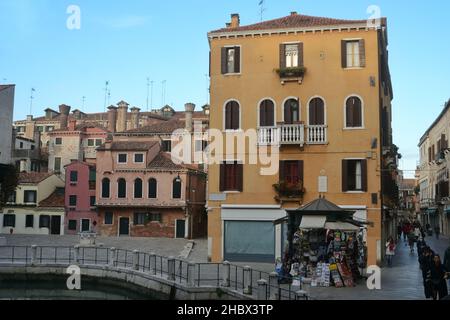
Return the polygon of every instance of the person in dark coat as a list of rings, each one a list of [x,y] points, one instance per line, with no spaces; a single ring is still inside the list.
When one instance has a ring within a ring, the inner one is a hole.
[[[431,284],[432,294],[433,300],[440,300],[448,295],[448,290],[446,281],[447,277],[447,273],[445,268],[442,263],[439,255],[434,255],[433,260],[430,266],[428,273],[427,280]]]
[[[431,248],[427,246],[422,251],[422,253],[419,259],[420,266],[422,273],[423,279],[424,291],[426,299],[430,299],[432,296],[432,290],[431,285],[429,281],[427,281],[428,273],[429,272],[434,254],[431,249]]]
[[[400,240],[401,240],[402,235],[403,231],[403,229],[401,225],[399,224],[397,228],[397,239]]]

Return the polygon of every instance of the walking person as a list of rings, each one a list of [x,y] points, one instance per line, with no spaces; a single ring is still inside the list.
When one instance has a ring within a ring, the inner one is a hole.
[[[411,231],[408,235],[408,244],[410,248],[410,253],[413,254],[414,252],[414,247],[416,239],[414,232]]]
[[[440,300],[447,296],[448,296],[448,290],[446,281],[447,277],[447,273],[445,268],[442,263],[439,255],[434,255],[428,274],[427,280],[429,281],[432,289],[432,294],[433,300]]]
[[[388,265],[388,267],[392,267],[392,262],[394,255],[395,257],[395,252],[396,246],[393,237],[390,237],[387,242],[386,245],[386,257]]]
[[[421,255],[419,259],[420,267],[422,274],[423,280],[424,292],[426,299],[428,299],[432,298],[432,289],[431,284],[428,280],[428,273],[430,269],[432,263],[432,259],[434,255],[430,247],[426,246],[423,250]]]
[[[448,273],[450,273],[450,245],[446,250],[444,256],[444,266],[447,272]],[[448,278],[447,276],[448,287],[450,287],[450,276],[449,274],[447,274]]]
[[[400,223],[397,228],[397,239],[400,240],[401,240],[402,235],[403,231],[403,229]]]
[[[436,239],[439,240],[440,231],[440,227],[438,224],[435,228]]]

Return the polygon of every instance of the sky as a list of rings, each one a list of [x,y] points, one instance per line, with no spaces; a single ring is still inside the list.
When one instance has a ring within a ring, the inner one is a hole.
[[[121,1],[97,0],[0,0],[0,84],[16,84],[15,120],[24,119],[30,112],[31,88],[35,89],[31,115],[40,116],[47,107],[54,108],[63,103],[86,112],[102,112],[105,104],[105,82],[109,81],[110,96],[108,105],[124,100],[145,110],[147,98],[147,78],[154,82],[150,108],[160,108],[165,102],[180,110],[187,101],[201,106],[208,102],[207,82],[209,49],[206,32],[223,27],[230,19],[230,13],[240,13],[242,25],[259,22],[261,18],[259,0],[157,0],[135,0]],[[399,163],[407,176],[413,176],[418,160],[418,141],[439,114],[450,95],[450,50],[448,14],[450,10],[450,2],[443,0],[419,1],[393,0],[265,0],[263,16],[265,20],[286,16],[293,10],[301,14],[350,19],[367,19],[372,15],[366,11],[370,5],[379,6],[381,15],[388,18],[390,65],[394,91],[393,110],[393,124],[394,140],[404,158]],[[80,7],[80,29],[71,30],[67,28],[67,21],[72,15],[66,11],[71,4]],[[165,81],[165,94],[163,94],[163,81]]]

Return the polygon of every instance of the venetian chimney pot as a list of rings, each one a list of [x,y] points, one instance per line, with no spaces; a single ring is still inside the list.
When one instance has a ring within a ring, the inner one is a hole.
[[[131,125],[132,129],[136,129],[139,127],[140,113],[141,110],[139,108],[135,107],[134,107],[130,109],[131,113]]]
[[[119,132],[123,132],[127,130],[127,120],[128,108],[129,104],[124,101],[122,101],[118,103],[118,111],[117,130]]]
[[[240,25],[240,18],[239,14],[232,14],[231,17],[231,23],[230,27],[233,28],[238,28]]]
[[[193,114],[195,110],[196,105],[192,103],[189,103],[185,104],[185,112],[186,116],[185,117],[186,125],[186,129],[188,132],[192,132],[193,126]]]
[[[117,116],[117,112],[118,108],[114,106],[110,106],[109,108],[108,106],[108,131],[115,134],[116,130]]]
[[[60,129],[67,129],[68,125],[69,114],[71,109],[71,107],[64,104],[63,104],[59,106],[60,116]]]

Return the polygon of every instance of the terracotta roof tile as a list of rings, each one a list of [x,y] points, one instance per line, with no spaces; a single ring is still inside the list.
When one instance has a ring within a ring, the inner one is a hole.
[[[43,200],[39,203],[39,207],[51,208],[60,207],[64,208],[65,206],[65,189],[63,188],[57,188],[48,198]]]
[[[148,167],[151,169],[155,169],[176,170],[181,170],[185,169],[200,170],[194,166],[184,164],[180,165],[181,164],[175,164],[172,160],[170,154],[169,154],[165,152],[161,152],[149,163]]]
[[[118,142],[113,142],[111,143],[111,147],[107,148],[105,144],[96,150],[104,151],[106,150],[121,151],[147,151],[153,147],[155,145],[160,143],[157,141],[144,141],[146,142],[138,141],[116,141]]]
[[[243,31],[266,30],[284,29],[299,28],[303,28],[325,26],[335,26],[344,25],[359,24],[366,23],[368,20],[349,20],[320,17],[309,16],[305,15],[294,14],[285,17],[245,26],[241,26],[236,28],[223,28],[210,32],[211,34],[218,33],[238,32]]]
[[[125,132],[126,133],[138,133],[159,134],[171,134],[176,130],[185,128],[185,122],[177,120],[171,120],[166,122],[158,123],[148,126],[141,127],[136,129],[132,129]]]
[[[53,173],[38,173],[34,172],[26,173],[24,172],[19,174],[19,184],[24,183],[30,183],[35,184],[39,183],[43,181],[49,177],[53,175]]]

